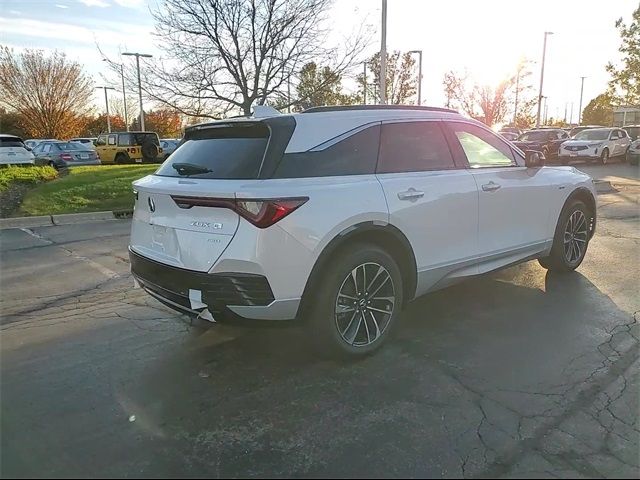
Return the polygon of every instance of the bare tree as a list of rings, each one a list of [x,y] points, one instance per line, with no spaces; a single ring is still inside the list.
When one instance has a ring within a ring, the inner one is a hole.
[[[443,82],[448,108],[458,108],[471,117],[484,123],[489,126],[504,122],[509,114],[513,112],[515,95],[515,89],[517,88],[521,97],[530,89],[525,82],[528,75],[522,75],[516,88],[516,75],[510,76],[495,85],[482,85],[472,82],[467,73],[457,74],[453,70],[444,74]],[[530,99],[520,98],[519,115],[525,114],[531,106]]]
[[[164,55],[162,59],[147,62],[142,71],[143,88],[148,97],[186,115],[215,118],[232,110],[249,115],[253,104],[264,104],[271,98],[282,97],[293,74],[312,61],[326,65],[339,75],[345,73],[354,63],[367,45],[363,27],[338,47],[330,48],[326,17],[333,0],[166,0],[153,12],[157,25],[157,32]],[[135,84],[134,72],[129,70],[126,75],[130,84]]]
[[[410,99],[416,95],[417,89],[417,75],[415,71],[415,58],[409,53],[402,53],[398,50],[391,53],[387,53],[386,68],[386,97],[389,104],[399,105],[407,103]],[[361,89],[367,88],[367,96],[375,99],[378,93],[377,89],[380,83],[380,53],[376,52],[367,62],[367,71],[372,72],[373,79],[369,78],[365,83],[364,74],[358,75],[357,81]]]
[[[47,58],[41,50],[26,50],[18,55],[6,47],[0,47],[0,104],[13,111],[19,113],[25,130],[30,136],[49,138],[66,138],[76,135],[81,129],[86,115],[91,109],[91,102],[94,92],[93,84],[89,77],[83,73],[82,68],[78,63],[68,61],[63,53],[55,52]]]

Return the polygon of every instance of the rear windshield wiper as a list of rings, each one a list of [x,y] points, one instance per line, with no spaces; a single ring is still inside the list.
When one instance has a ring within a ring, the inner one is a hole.
[[[171,165],[180,175],[187,176],[201,174],[212,173],[213,171],[209,169],[195,164],[187,163],[175,163]]]

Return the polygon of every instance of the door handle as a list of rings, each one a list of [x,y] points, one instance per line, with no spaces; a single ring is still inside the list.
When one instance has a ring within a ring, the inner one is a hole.
[[[398,193],[398,198],[401,200],[407,200],[414,201],[424,196],[424,192],[422,191],[415,190],[414,188],[410,188],[406,191]]]
[[[482,189],[483,191],[492,192],[497,190],[501,188],[501,185],[498,184],[492,181],[491,181],[487,184],[482,185]]]

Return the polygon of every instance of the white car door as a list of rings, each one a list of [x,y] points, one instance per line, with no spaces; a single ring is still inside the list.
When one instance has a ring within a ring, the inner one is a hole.
[[[417,296],[437,286],[444,286],[448,280],[478,273],[475,264],[478,248],[478,192],[473,176],[461,165],[456,165],[445,137],[442,121],[412,121],[396,123],[383,123],[381,132],[377,176],[383,188],[389,211],[390,223],[396,226],[406,235],[414,250],[418,275]]]
[[[454,155],[461,155],[465,160],[477,184],[479,196],[479,234],[480,274],[535,254],[547,249],[555,227],[551,227],[550,208],[554,200],[549,173],[545,168],[528,168],[524,166],[524,161],[509,145],[488,129],[468,122],[447,122]]]
[[[619,151],[618,155],[625,155],[630,145],[631,141],[627,134],[628,133],[624,130],[621,129],[617,130],[618,135],[618,139],[617,142],[619,145]]]
[[[621,147],[620,142],[619,135],[617,130],[611,131],[609,136],[608,145],[610,153],[610,157],[614,157],[620,155],[620,149]]]

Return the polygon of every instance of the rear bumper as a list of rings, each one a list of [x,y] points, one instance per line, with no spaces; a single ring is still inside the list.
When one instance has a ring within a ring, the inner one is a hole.
[[[231,313],[248,319],[287,320],[295,318],[300,299],[284,300],[275,300],[271,287],[266,277],[259,275],[243,273],[207,273],[188,270],[160,263],[138,254],[130,248],[129,253],[132,274],[143,289],[166,305],[182,313],[197,315],[205,305],[215,318]]]
[[[60,162],[60,166],[68,168],[76,167],[81,166],[90,166],[101,165],[101,161],[99,160],[88,160],[86,161],[75,161],[71,162],[65,161]]]

